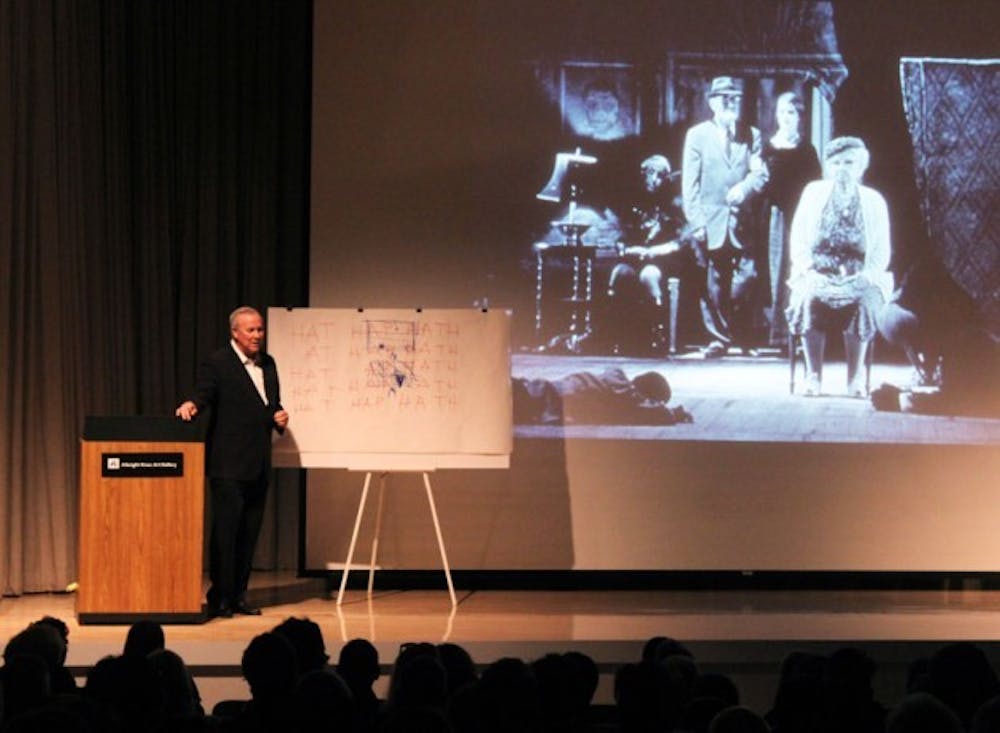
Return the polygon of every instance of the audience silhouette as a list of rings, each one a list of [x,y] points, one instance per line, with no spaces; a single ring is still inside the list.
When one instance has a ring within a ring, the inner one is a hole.
[[[945,704],[930,694],[917,692],[906,696],[889,716],[886,727],[886,733],[963,733],[964,729],[958,715]]]
[[[968,641],[944,645],[931,656],[928,677],[929,687],[927,691],[955,712],[965,728],[970,726],[973,716],[980,707],[1000,692],[997,676],[982,650]]]
[[[156,649],[148,655],[148,661],[163,690],[165,715],[171,729],[195,730],[200,728],[199,720],[204,716],[200,695],[192,677],[183,659],[175,652],[165,649]]]
[[[123,655],[144,658],[154,652],[165,648],[165,634],[160,624],[150,620],[139,620],[129,627],[123,649]]]
[[[305,618],[290,617],[275,627],[273,631],[287,639],[295,650],[299,677],[310,671],[317,671],[326,669],[329,656],[326,652],[325,644],[320,627],[312,620]]]
[[[84,687],[78,689],[65,665],[69,629],[58,619],[47,617],[29,625],[6,643],[0,675],[0,733],[59,731],[70,733],[198,733],[331,732],[342,733],[895,733],[994,733],[1000,730],[1000,680],[982,648],[970,642],[944,643],[929,657],[911,661],[904,697],[888,709],[875,696],[876,663],[860,649],[845,646],[827,655],[794,651],[782,661],[772,707],[764,716],[741,703],[741,692],[734,679],[720,672],[700,670],[696,657],[680,641],[659,635],[644,643],[638,660],[618,666],[614,675],[614,705],[594,704],[600,673],[593,659],[579,651],[549,653],[530,661],[506,656],[487,665],[480,672],[468,651],[459,644],[403,643],[393,664],[386,699],[381,701],[373,688],[380,675],[378,650],[366,639],[353,639],[341,647],[336,668],[329,665],[321,628],[308,618],[288,618],[270,631],[255,636],[244,649],[240,667],[250,690],[250,700],[224,700],[206,714],[191,672],[180,655],[166,648],[162,627],[142,621],[129,628],[122,655],[103,657],[89,670]]]
[[[364,639],[354,639],[347,642],[341,649],[338,660],[337,671],[352,693],[355,706],[355,717],[359,731],[372,731],[376,729],[382,711],[383,703],[376,695],[373,686],[380,676],[380,668],[378,652],[374,645]]]
[[[69,643],[69,628],[63,620],[50,616],[44,616],[34,624],[48,626],[56,630],[61,642],[55,666],[50,667],[51,678],[50,683],[54,694],[75,692],[77,688],[76,681],[65,665]]]
[[[354,696],[346,683],[334,670],[327,668],[320,669],[315,668],[305,671],[298,679],[292,695],[292,708],[293,728],[303,731],[322,731],[357,730],[358,722],[356,712]]]
[[[437,647],[438,656],[444,667],[446,675],[446,680],[449,696],[453,695],[460,689],[477,681],[478,675],[474,661],[468,651],[459,645],[452,643],[441,643]]]
[[[769,733],[770,729],[764,719],[749,709],[741,706],[731,706],[721,711],[712,721],[707,733]]]

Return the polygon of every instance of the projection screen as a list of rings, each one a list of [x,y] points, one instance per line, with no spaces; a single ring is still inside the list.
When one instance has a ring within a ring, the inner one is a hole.
[[[850,68],[839,49],[831,3],[778,3],[723,35],[709,21],[727,4],[662,1],[627,12],[604,3],[481,2],[315,3],[311,193],[310,307],[331,308],[510,308],[514,446],[509,470],[439,471],[433,477],[453,568],[469,570],[772,570],[985,571],[996,568],[1000,547],[984,507],[996,501],[1000,425],[995,365],[997,244],[995,167],[975,167],[974,185],[891,164],[900,158],[959,172],[969,161],[948,159],[963,141],[943,137],[939,111],[976,120],[977,139],[997,141],[997,111],[981,97],[996,89],[996,63],[948,66],[946,80],[935,79],[940,63],[901,68],[899,84],[861,129],[838,109],[838,93],[865,68]],[[839,320],[826,330],[821,388],[809,397],[804,342],[788,336],[788,235],[806,179],[783,193],[780,115],[795,105],[800,143],[816,155],[803,174],[818,181],[832,141],[845,135],[862,138],[871,160],[861,184],[887,202],[889,265],[880,269],[882,308],[894,304],[935,335],[928,344],[902,327],[876,334],[859,366],[864,395],[847,394],[851,352]],[[709,152],[695,150],[695,128],[712,120],[725,89],[738,92],[734,147],[743,146],[747,195],[723,214],[741,251],[728,260],[753,271],[724,314],[741,327],[720,355],[713,352],[711,273],[724,261],[697,232],[692,190],[709,186]],[[334,568],[345,556],[363,473],[309,470],[304,544],[307,569]],[[439,559],[416,475],[390,474],[379,558],[388,568],[436,569]],[[997,159],[997,151],[977,150],[977,159]]]

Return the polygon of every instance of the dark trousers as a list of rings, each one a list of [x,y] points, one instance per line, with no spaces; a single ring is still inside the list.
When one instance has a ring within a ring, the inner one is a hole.
[[[708,252],[706,290],[702,300],[702,312],[704,325],[711,337],[727,345],[751,346],[757,273],[754,261],[745,251],[734,247],[727,241],[722,247]]]
[[[262,523],[267,493],[267,475],[263,474],[258,479],[247,481],[218,478],[210,478],[212,521],[209,564],[211,585],[206,598],[210,605],[229,604],[244,600],[251,569],[255,547]]]

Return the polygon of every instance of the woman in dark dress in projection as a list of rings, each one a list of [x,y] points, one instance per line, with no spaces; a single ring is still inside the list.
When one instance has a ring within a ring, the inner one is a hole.
[[[783,347],[787,341],[787,325],[785,313],[788,304],[789,234],[792,218],[806,183],[820,178],[821,168],[815,148],[800,134],[804,108],[801,98],[794,92],[785,92],[777,98],[775,112],[777,130],[767,143],[761,155],[769,172],[769,178],[764,193],[768,248],[768,270],[770,289],[770,318],[769,341],[771,346]]]

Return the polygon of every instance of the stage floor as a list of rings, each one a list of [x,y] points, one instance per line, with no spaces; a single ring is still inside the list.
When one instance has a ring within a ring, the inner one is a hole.
[[[292,573],[255,573],[250,601],[263,607],[263,615],[165,627],[167,644],[191,665],[206,704],[247,694],[239,669],[241,654],[252,637],[269,630],[289,616],[308,617],[320,625],[333,661],[346,640],[361,637],[374,642],[387,673],[401,643],[410,641],[453,642],[463,645],[481,666],[508,655],[531,661],[549,652],[584,651],[597,662],[602,673],[598,702],[611,703],[613,672],[621,665],[639,659],[643,642],[655,635],[673,636],[689,646],[702,669],[732,675],[750,707],[765,709],[772,698],[781,660],[792,650],[827,652],[846,645],[862,648],[879,664],[876,688],[882,703],[892,705],[903,694],[908,664],[950,640],[977,641],[996,664],[1000,659],[1000,592],[969,589],[922,591],[485,591],[457,590],[458,606],[452,609],[447,591],[378,591],[369,599],[364,591],[349,591],[341,608],[331,599],[323,578],[296,579]],[[69,664],[80,679],[102,656],[120,653],[127,630],[125,625],[80,625],[76,622],[73,594],[35,594],[0,600],[0,636],[5,640],[45,614],[60,617],[70,626]]]

